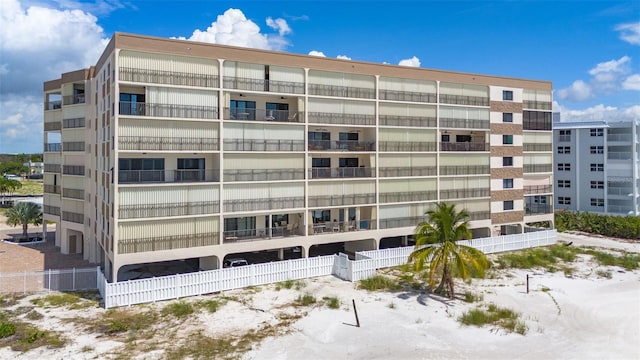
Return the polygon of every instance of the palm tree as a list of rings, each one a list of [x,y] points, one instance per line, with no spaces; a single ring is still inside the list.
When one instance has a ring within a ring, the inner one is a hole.
[[[471,233],[466,219],[470,216],[465,209],[458,212],[453,204],[438,203],[435,209],[424,212],[428,217],[428,221],[422,222],[417,226],[415,234],[416,240],[416,249],[409,255],[409,263],[413,263],[415,270],[420,272],[427,263],[429,268],[428,278],[430,287],[435,293],[446,294],[454,300],[454,287],[453,276],[457,275],[465,279],[469,277],[471,269],[475,269],[481,276],[488,267],[488,261],[482,252],[469,246],[457,244],[456,241],[471,238]],[[436,276],[441,275],[439,284],[435,288]]]
[[[20,202],[6,212],[5,215],[7,217],[6,224],[13,226],[22,225],[23,233],[23,239],[28,240],[28,235],[27,228],[29,224],[39,225],[42,224],[42,212],[40,206],[34,203],[28,202]]]

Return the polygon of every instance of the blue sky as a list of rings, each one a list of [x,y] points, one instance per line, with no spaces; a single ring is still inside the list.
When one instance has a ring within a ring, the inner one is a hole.
[[[155,0],[132,1],[110,0],[85,1],[69,0],[0,0],[0,153],[42,152],[42,82],[59,77],[61,73],[93,65],[110,37],[117,31],[164,37],[174,37],[299,53],[349,58],[355,60],[514,77],[549,80],[554,84],[554,108],[566,121],[640,117],[640,2],[636,1],[326,1],[181,1]]]

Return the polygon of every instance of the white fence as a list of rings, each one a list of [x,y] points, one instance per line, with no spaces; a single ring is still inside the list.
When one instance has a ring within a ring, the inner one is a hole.
[[[18,293],[39,292],[64,291],[95,290],[99,279],[99,274],[102,274],[98,267],[87,268],[39,271],[33,272],[9,273],[0,273],[0,293]]]

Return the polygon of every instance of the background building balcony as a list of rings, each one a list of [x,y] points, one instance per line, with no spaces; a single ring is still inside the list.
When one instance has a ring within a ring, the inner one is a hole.
[[[456,189],[440,190],[440,199],[462,199],[467,198],[486,197],[490,196],[490,188],[469,188],[467,189]]]
[[[60,216],[60,207],[48,205],[45,204],[43,207],[43,213],[58,216]]]
[[[205,87],[218,87],[219,81],[218,75],[197,74],[180,72],[153,70],[137,69],[135,68],[121,67],[119,73],[120,81],[161,84],[166,84],[182,86]]]
[[[379,169],[379,177],[397,177],[420,176],[435,176],[437,173],[437,168],[434,166],[430,166],[426,167],[385,167]]]
[[[440,166],[440,175],[483,175],[490,174],[490,165],[474,165],[452,166],[448,166],[442,165],[444,166]]]
[[[84,215],[85,214],[72,212],[64,211],[62,213],[62,220],[81,224],[84,224]]]
[[[385,126],[394,126],[417,127],[426,128],[430,127],[435,128],[438,120],[434,117],[423,117],[411,116],[389,115],[379,115],[379,119],[380,125]]]
[[[384,203],[414,202],[436,200],[438,192],[434,190],[432,191],[423,191],[405,192],[383,193],[379,193],[379,203]]]
[[[523,151],[532,152],[548,152],[552,151],[552,146],[554,146],[550,143],[524,143],[523,146]]]
[[[490,122],[487,120],[468,119],[448,118],[444,118],[440,117],[440,127],[445,128],[460,128],[483,129],[490,129]]]
[[[223,204],[223,208],[225,212],[240,212],[264,210],[277,210],[281,209],[304,208],[304,197],[284,197],[282,198],[275,198],[255,199],[245,200],[247,199],[237,200],[225,200]]]
[[[208,119],[218,119],[218,108],[214,106],[181,105],[173,104],[144,103],[138,102],[131,102],[121,101],[119,104],[119,114],[122,115],[138,116],[159,117],[187,118]]]
[[[524,164],[523,167],[523,171],[526,173],[533,173],[548,172],[552,172],[552,169],[553,165],[551,164]]]
[[[313,151],[324,150],[353,151],[375,151],[375,142],[363,142],[355,140],[309,140],[308,150]]]
[[[242,108],[237,108],[225,108],[224,115],[225,120],[261,121],[278,122],[304,122],[304,113],[290,110],[276,110],[264,109]]]
[[[44,193],[56,194],[60,194],[61,192],[61,187],[58,185],[44,184]]]
[[[435,152],[437,147],[436,142],[416,142],[394,141],[379,141],[379,151],[400,152]]]
[[[369,193],[367,194],[355,194],[335,195],[325,196],[327,195],[313,196],[309,196],[308,203],[309,201],[309,207],[318,207],[341,206],[347,205],[370,204],[374,204],[376,200],[375,193]]]
[[[200,170],[196,169],[186,169],[184,170],[120,170],[118,173],[118,182],[122,184],[131,183],[169,183],[192,182],[219,182],[219,169],[213,169]]]
[[[458,95],[440,94],[440,103],[453,104],[463,105],[484,106],[489,106],[489,97],[466,96],[462,95]]]
[[[130,136],[118,136],[118,144],[119,150],[140,150],[193,151],[214,151],[219,150],[219,142],[217,138],[195,138],[173,137]]]
[[[83,94],[76,94],[78,95],[73,95],[63,96],[63,105],[85,104],[85,95]]]
[[[372,126],[375,125],[375,115],[358,114],[340,113],[316,112],[309,112],[308,115],[309,119],[308,120],[309,123],[336,124],[358,125],[362,125],[364,126],[368,125]]]
[[[44,151],[47,152],[61,152],[62,150],[62,144],[60,143],[46,143],[44,147]]]
[[[549,214],[553,213],[553,206],[550,204],[525,204],[525,215]]]
[[[543,101],[527,100],[523,100],[523,108],[527,109],[548,110],[552,110],[552,104],[551,102]]]
[[[254,91],[282,93],[304,94],[304,83],[300,82],[293,82],[274,80],[257,79],[229,76],[224,76],[224,89],[233,89]]]
[[[62,191],[62,196],[66,198],[78,199],[79,200],[84,200],[84,190],[75,189],[67,188],[63,188]]]
[[[310,179],[338,178],[354,178],[371,177],[375,175],[375,168],[367,167],[349,167],[327,168],[323,168],[317,167],[309,170],[309,175]]]
[[[304,151],[305,140],[289,140],[267,139],[244,139],[238,138],[236,139],[224,139],[224,150],[227,151]]]
[[[479,152],[489,151],[490,145],[486,143],[462,142],[456,143],[452,143],[444,142],[440,144],[440,150],[443,151],[481,151]]]
[[[225,182],[244,181],[268,181],[291,180],[303,180],[305,172],[303,169],[288,168],[290,169],[233,169],[229,170],[225,169],[223,176]]]
[[[218,201],[207,201],[205,202],[195,202],[171,203],[123,205],[120,206],[118,214],[120,219],[144,218],[163,217],[182,216],[191,215],[212,214],[219,213],[220,205]]]
[[[539,194],[552,193],[553,191],[553,186],[551,185],[527,185],[529,186],[524,186],[523,190],[525,195],[534,194]]]
[[[131,253],[147,252],[197,247],[219,245],[219,233],[209,232],[207,233],[202,233],[178,235],[162,236],[148,238],[132,239],[120,239],[118,242],[118,253],[122,254]]]
[[[411,102],[436,103],[437,97],[435,93],[425,93],[419,92],[401,91],[391,90],[379,89],[379,99],[383,100],[402,101]]]
[[[309,94],[312,95],[326,96],[358,98],[373,99],[375,98],[375,90],[372,88],[368,88],[354,87],[334,85],[314,84],[308,84]]]

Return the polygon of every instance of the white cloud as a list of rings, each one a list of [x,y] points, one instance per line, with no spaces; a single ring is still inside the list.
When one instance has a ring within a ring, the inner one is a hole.
[[[563,100],[570,100],[581,101],[586,100],[594,96],[593,95],[591,87],[582,80],[576,80],[570,87],[558,90],[556,92],[557,97]]]
[[[307,54],[311,56],[326,57],[326,56],[323,52],[314,50],[312,50]]]
[[[337,59],[348,60],[352,60],[351,58],[345,55],[337,55],[336,59],[337,57]]]
[[[553,112],[561,112],[561,122],[593,121],[612,120],[630,120],[640,118],[640,105],[636,105],[625,108],[618,108],[614,106],[608,106],[601,104],[580,110],[566,108],[554,100],[553,107]]]
[[[590,70],[589,73],[592,77],[590,82],[595,91],[600,92],[612,92],[619,88],[624,75],[629,73],[629,67],[631,59],[630,57],[626,55],[617,60],[612,60],[600,63]]]
[[[259,26],[252,21],[246,18],[242,10],[230,8],[221,15],[218,15],[216,20],[204,31],[196,29],[188,40],[219,44],[255,48],[259,49],[282,50],[288,45],[288,41],[283,37],[292,31],[284,19],[277,19],[267,18],[267,25],[280,33],[276,34],[262,34]],[[183,36],[178,39],[186,39]]]
[[[622,84],[623,89],[630,90],[636,90],[640,91],[640,74],[633,74],[625,79]]]
[[[411,57],[413,58],[408,59],[404,59],[399,61],[398,65],[402,66],[415,67],[420,67],[421,63],[419,59],[415,56]]]
[[[43,135],[42,116],[42,95],[13,95],[9,94],[2,97],[0,101],[0,109],[4,109],[0,114],[0,153],[33,153],[42,152]]]
[[[635,23],[631,23],[623,24],[616,26],[615,30],[620,32],[620,37],[622,40],[634,45],[640,45],[640,21]]]

